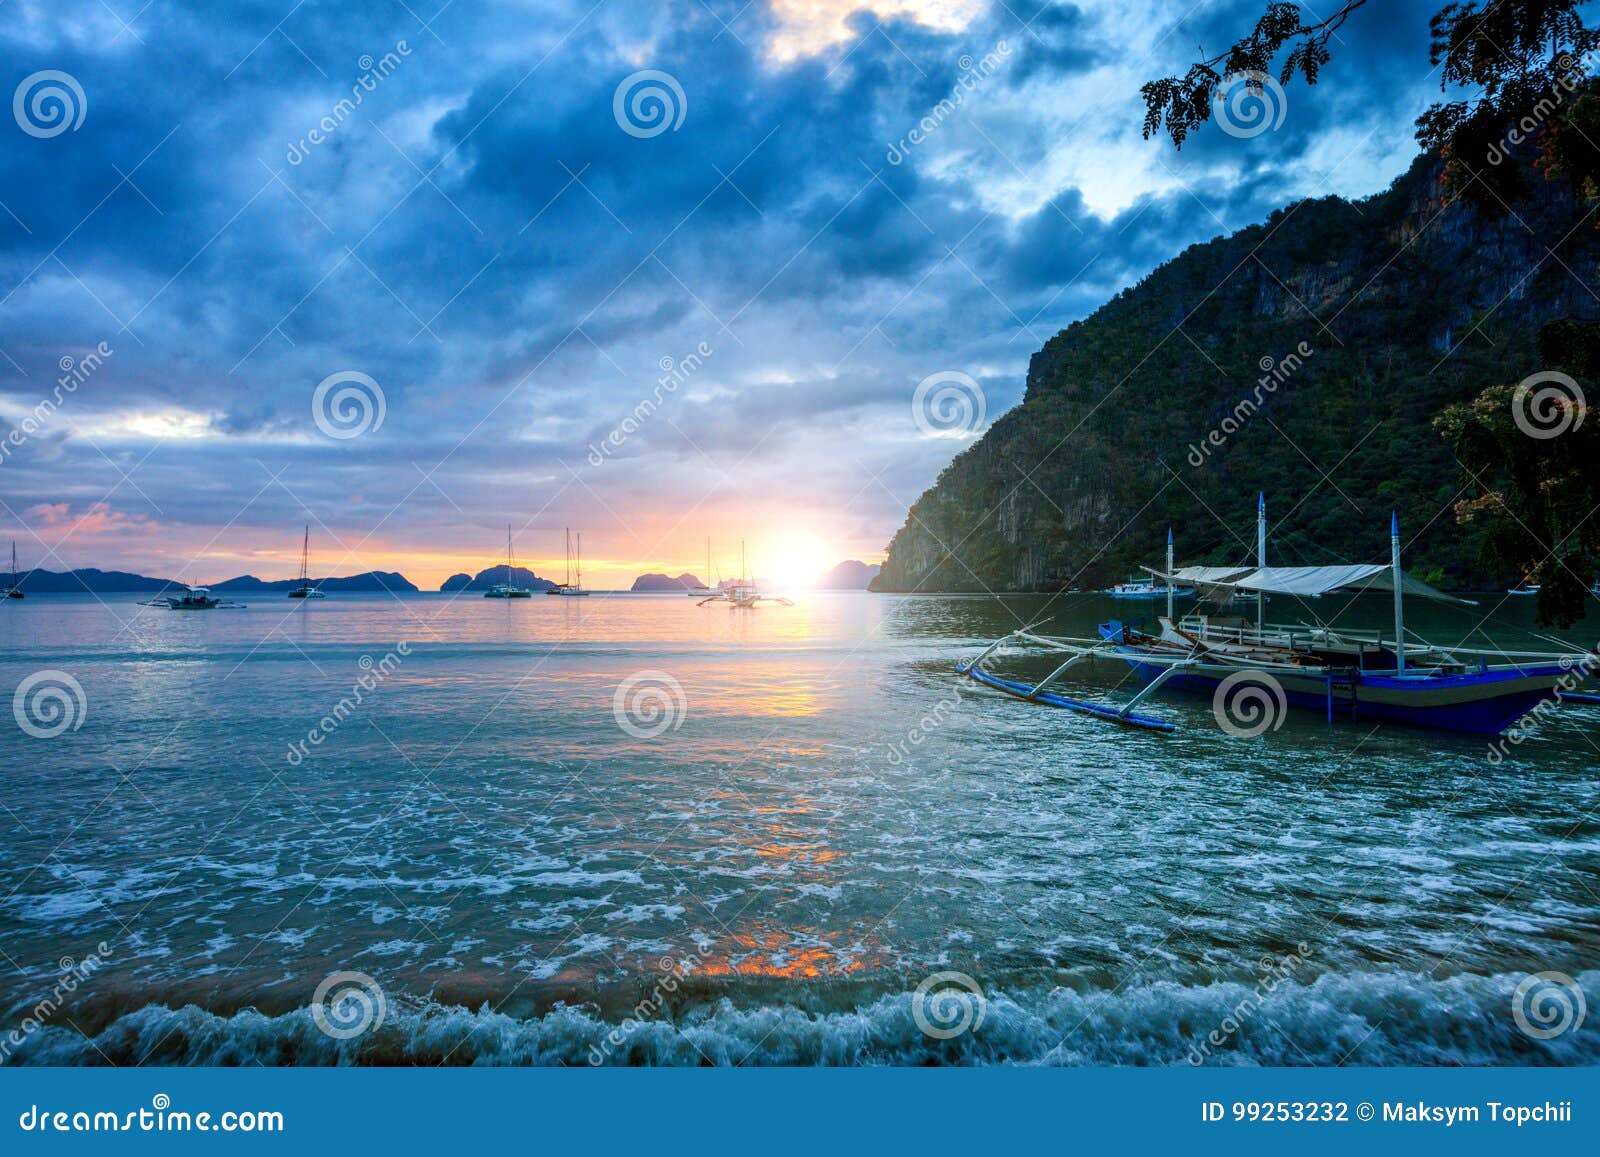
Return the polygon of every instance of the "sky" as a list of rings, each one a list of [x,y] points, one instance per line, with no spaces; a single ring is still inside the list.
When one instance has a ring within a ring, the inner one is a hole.
[[[1262,125],[1207,126],[1181,150],[1141,136],[1140,84],[1223,48],[1258,16],[1261,4],[1007,0],[241,0],[224,5],[134,0],[2,0],[0,56],[13,116],[0,118],[0,539],[15,538],[23,568],[111,567],[194,581],[297,575],[302,527],[310,524],[314,574],[397,569],[425,588],[503,560],[509,523],[518,562],[561,578],[564,527],[582,532],[585,585],[624,588],[643,571],[704,573],[709,538],[718,578],[735,573],[741,540],[760,575],[795,586],[846,557],[874,561],[944,465],[1023,395],[1029,358],[1046,340],[1190,245],[1240,228],[1301,197],[1377,193],[1416,156],[1410,122],[1439,92],[1426,58],[1427,5],[1394,2],[1346,24],[1317,88],[1289,85]]]

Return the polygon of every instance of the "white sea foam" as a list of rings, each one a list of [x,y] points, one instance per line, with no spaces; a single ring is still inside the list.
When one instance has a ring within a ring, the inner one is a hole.
[[[674,1017],[638,1023],[611,1063],[667,1065],[719,1064],[838,1065],[873,1064],[1183,1065],[1195,1062],[1197,1043],[1232,1016],[1253,990],[1234,983],[1192,987],[1161,983],[1121,990],[990,991],[982,1028],[950,1040],[933,1040],[916,1028],[909,993],[902,990],[836,1009],[741,1003],[729,996],[679,1010]],[[16,1063],[296,1064],[398,1063],[499,1065],[581,1063],[615,1025],[590,1009],[559,1005],[539,1016],[520,1019],[492,1009],[397,1002],[380,1031],[362,1039],[336,1042],[317,1031],[306,1009],[271,1017],[251,1009],[223,1017],[192,1007],[147,1006],[114,1020],[90,1041],[60,1026],[35,1033],[13,1058]],[[1271,993],[1260,1017],[1249,1017],[1202,1063],[1228,1065],[1519,1065],[1600,1063],[1600,1032],[1592,1025],[1540,1042],[1516,1029],[1510,1003],[1520,975],[1460,976],[1439,980],[1402,973],[1325,975],[1307,986],[1287,981]],[[1592,1008],[1600,1002],[1600,971],[1579,976]]]

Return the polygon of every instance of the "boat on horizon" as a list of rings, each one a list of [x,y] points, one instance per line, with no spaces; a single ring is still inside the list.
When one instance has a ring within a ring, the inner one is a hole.
[[[230,602],[211,594],[208,587],[193,585],[184,585],[177,588],[177,594],[159,594],[152,599],[139,605],[168,609],[176,611],[195,611],[222,608],[242,608],[245,604]]]
[[[505,581],[494,585],[484,593],[484,598],[507,599],[516,599],[531,598],[532,591],[528,588],[518,586],[511,582],[515,567],[512,540],[512,529],[508,523],[506,538],[507,560],[505,566]]]
[[[2,593],[6,599],[22,599],[26,597],[20,586],[20,579],[17,565],[15,541],[11,542],[11,571],[10,575],[11,585]]]
[[[544,592],[547,596],[586,597],[591,593],[581,588],[581,531],[577,537],[577,544],[575,552],[572,531],[565,527],[565,577],[562,583],[555,584]]]
[[[306,525],[303,539],[302,558],[299,580],[299,584],[288,592],[287,597],[293,599],[320,599],[325,598],[325,594],[313,583],[309,580],[308,570],[309,526]]]
[[[785,606],[793,606],[792,601],[784,597],[763,594],[755,580],[747,576],[747,566],[744,541],[741,541],[741,556],[740,575],[710,596],[702,599],[698,605],[724,604],[733,609],[755,609],[765,602]]]
[[[1167,583],[1193,582],[1208,598],[1278,595],[1305,601],[1333,593],[1391,592],[1394,610],[1393,632],[1336,629],[1332,624],[1275,625],[1234,615],[1195,614],[1177,618],[1170,599],[1155,631],[1113,619],[1099,625],[1095,639],[1044,636],[1026,628],[1002,637],[972,661],[957,666],[958,673],[1017,697],[1149,730],[1173,731],[1174,724],[1133,710],[1161,688],[1210,694],[1218,721],[1248,693],[1260,725],[1241,728],[1239,734],[1254,735],[1281,723],[1280,710],[1289,706],[1323,712],[1327,719],[1374,720],[1475,734],[1498,735],[1548,699],[1600,704],[1600,697],[1574,692],[1595,676],[1595,657],[1584,653],[1516,652],[1409,641],[1402,614],[1406,596],[1471,606],[1477,604],[1440,591],[1402,570],[1398,517],[1392,514],[1390,563],[1273,567],[1266,564],[1266,517],[1264,496],[1258,506],[1258,559],[1255,568],[1173,567],[1170,545],[1166,569],[1144,568]],[[1048,689],[1075,665],[1098,660],[1126,664],[1145,684],[1125,705],[1074,699]],[[1034,686],[994,675],[982,665],[1009,640],[1037,644],[1069,656],[1049,675]]]
[[[1185,599],[1195,597],[1195,588],[1157,580],[1153,575],[1134,575],[1124,582],[1117,583],[1101,592],[1113,598],[1122,599],[1155,599],[1171,597]],[[1169,527],[1168,536],[1168,549],[1172,548],[1172,533]]]

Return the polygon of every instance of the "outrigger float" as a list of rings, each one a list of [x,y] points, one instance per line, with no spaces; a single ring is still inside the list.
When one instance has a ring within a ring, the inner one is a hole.
[[[1170,532],[1165,570],[1143,568],[1170,587],[1195,584],[1210,601],[1256,597],[1259,611],[1254,626],[1242,617],[1199,614],[1176,618],[1171,599],[1155,633],[1113,619],[1098,626],[1098,638],[1057,637],[1020,629],[998,639],[973,660],[956,667],[959,674],[1016,697],[1132,727],[1161,732],[1175,731],[1175,724],[1134,710],[1157,691],[1167,688],[1209,694],[1219,709],[1229,693],[1253,684],[1278,705],[1323,711],[1328,718],[1368,719],[1468,733],[1498,735],[1545,700],[1600,706],[1600,695],[1576,692],[1600,670],[1600,654],[1511,651],[1408,642],[1402,614],[1405,595],[1464,605],[1477,605],[1443,592],[1402,571],[1397,515],[1391,519],[1391,563],[1311,567],[1268,567],[1265,560],[1266,522],[1264,496],[1258,507],[1258,566],[1174,568]],[[1394,601],[1394,630],[1390,639],[1383,632],[1265,624],[1260,613],[1268,594],[1310,599],[1336,592],[1390,591]],[[1144,682],[1143,688],[1122,705],[1071,698],[1051,689],[1073,667],[1096,660],[1125,664]],[[1066,654],[1066,660],[1033,686],[992,674],[984,664],[1006,643],[1033,644]]]

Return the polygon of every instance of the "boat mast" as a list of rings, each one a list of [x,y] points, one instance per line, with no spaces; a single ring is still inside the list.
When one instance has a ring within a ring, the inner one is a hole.
[[[309,527],[308,523],[305,527],[303,542],[302,557],[301,585],[304,586],[308,581],[308,555],[309,533]]]
[[[1173,588],[1174,558],[1173,533],[1172,529],[1169,525],[1168,531],[1166,556],[1167,616],[1169,622],[1173,620],[1174,614],[1174,592]]]
[[[1405,673],[1403,610],[1403,573],[1401,563],[1401,550],[1397,512],[1391,512],[1391,559],[1396,645],[1397,676]]]
[[[1267,565],[1267,528],[1265,508],[1264,492],[1259,492],[1258,497],[1258,517],[1257,524],[1258,568],[1264,569]],[[1258,590],[1257,594],[1258,630],[1264,625],[1264,612],[1265,592]]]
[[[507,525],[507,549],[506,582],[508,586],[512,583],[513,560],[512,543],[512,531],[511,524]]]
[[[574,557],[574,587],[581,590],[581,530],[576,536],[576,541]]]

